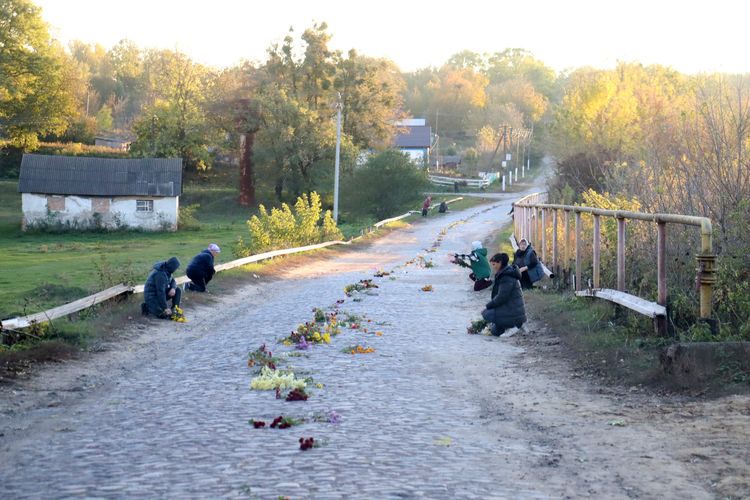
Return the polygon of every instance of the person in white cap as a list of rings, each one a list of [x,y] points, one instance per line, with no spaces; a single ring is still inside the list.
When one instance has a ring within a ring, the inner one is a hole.
[[[469,276],[474,282],[474,291],[480,291],[492,285],[492,281],[490,279],[491,271],[489,263],[487,259],[487,249],[483,247],[481,241],[472,241],[472,250],[470,254],[452,254],[452,262],[464,267],[470,267],[472,271]]]
[[[220,246],[212,242],[208,247],[192,259],[186,270],[186,274],[191,281],[185,284],[185,289],[190,291],[203,292],[207,292],[207,285],[210,281],[215,273],[214,263],[214,259],[217,254],[221,252]]]

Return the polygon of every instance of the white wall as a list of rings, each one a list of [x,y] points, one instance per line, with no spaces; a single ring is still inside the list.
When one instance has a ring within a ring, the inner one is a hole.
[[[128,198],[111,198],[109,213],[101,213],[101,224],[106,227],[114,229],[127,227],[151,230],[176,230],[179,205],[178,197],[164,198],[136,197]],[[68,224],[74,227],[86,228],[94,225],[95,218],[92,209],[92,202],[90,198],[74,196],[65,196],[65,211],[48,211],[47,196],[38,194],[22,193],[23,226]],[[136,212],[136,203],[137,199],[150,199],[154,201],[154,212]]]
[[[426,153],[425,149],[401,149],[402,152],[407,154],[412,162],[420,166],[424,164]]]

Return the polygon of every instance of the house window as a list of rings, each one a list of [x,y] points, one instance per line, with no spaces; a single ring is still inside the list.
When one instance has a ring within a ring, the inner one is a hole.
[[[143,213],[150,212],[154,212],[153,200],[136,200],[136,212]]]

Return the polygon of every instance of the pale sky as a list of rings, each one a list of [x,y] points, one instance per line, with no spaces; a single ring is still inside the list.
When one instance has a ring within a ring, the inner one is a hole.
[[[75,38],[90,43],[98,42],[107,48],[127,37],[143,48],[176,48],[199,62],[220,68],[233,65],[243,59],[265,62],[267,47],[285,36],[290,26],[295,28],[296,38],[315,22],[327,22],[332,39],[330,48],[343,50],[356,49],[360,54],[391,59],[404,71],[442,64],[452,55],[465,49],[480,53],[501,51],[507,48],[525,48],[556,71],[584,66],[611,68],[619,61],[666,65],[685,73],[709,72],[750,73],[750,43],[747,32],[750,4],[744,0],[683,1],[665,0],[536,0],[528,1],[478,0],[448,1],[388,0],[361,2],[354,0],[124,0],[34,0],[43,10],[43,17],[50,25],[53,36],[65,43]]]

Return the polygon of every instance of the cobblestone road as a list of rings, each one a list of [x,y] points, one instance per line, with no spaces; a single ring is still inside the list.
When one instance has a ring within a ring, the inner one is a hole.
[[[0,468],[0,490],[2,498],[133,497],[207,498],[214,497],[261,498],[544,498],[568,496],[624,496],[649,473],[607,470],[612,463],[591,464],[604,474],[604,480],[586,479],[585,472],[557,465],[583,459],[576,446],[531,417],[530,405],[555,399],[554,392],[533,394],[522,405],[510,384],[527,376],[518,360],[521,350],[502,339],[465,335],[466,326],[478,313],[490,292],[472,293],[465,271],[448,263],[446,252],[468,251],[470,241],[487,237],[508,221],[509,199],[461,213],[437,214],[357,250],[293,270],[264,288],[249,287],[242,297],[227,298],[225,307],[197,312],[187,325],[154,323],[156,330],[183,329],[182,335],[125,366],[112,366],[117,375],[101,387],[75,388],[85,393],[76,403],[52,405],[29,414],[24,432],[5,427]],[[368,333],[346,329],[328,346],[317,346],[300,357],[287,357],[284,365],[325,385],[304,402],[276,400],[272,392],[249,390],[251,373],[246,365],[247,353],[265,342],[278,356],[294,351],[275,342],[302,322],[311,320],[313,307],[332,308],[342,298],[341,312],[367,317]],[[394,270],[392,277],[374,278],[379,287],[357,301],[344,295],[344,286],[372,276],[375,269]],[[305,424],[285,430],[253,429],[248,419],[270,420],[281,414],[308,420]],[[687,482],[671,490],[675,493],[701,498],[707,495]],[[375,354],[347,355],[340,349],[353,344],[372,346]],[[298,447],[298,438],[312,436],[324,446],[303,452]],[[339,424],[313,421],[311,417],[335,410],[342,417]],[[420,255],[435,265],[429,268],[410,261]],[[678,466],[672,469],[678,480],[687,476]],[[637,445],[632,453],[646,453]],[[429,283],[432,293],[420,290]],[[428,252],[438,240],[437,252]]]

